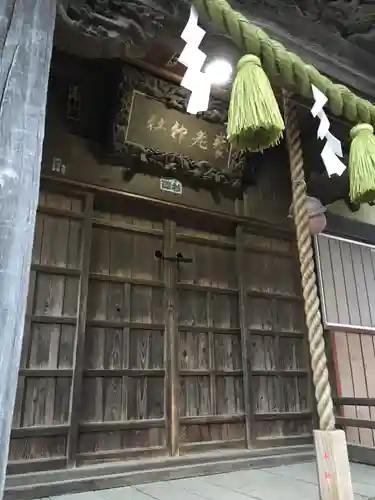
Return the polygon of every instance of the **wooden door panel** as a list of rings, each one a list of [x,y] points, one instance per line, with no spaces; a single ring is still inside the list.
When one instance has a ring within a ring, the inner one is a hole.
[[[57,193],[42,191],[40,195],[34,239],[27,310],[19,380],[17,391],[9,455],[9,471],[20,472],[48,467],[55,468],[66,464],[70,416],[70,404],[78,311],[78,295],[81,276],[81,261],[83,238],[83,222],[85,206],[85,195],[65,195]]]
[[[224,334],[222,335],[215,335],[214,340],[215,366],[216,370],[220,372],[224,372],[236,370],[241,370],[242,368],[241,349],[240,340],[237,334]]]
[[[312,434],[312,404],[305,320],[299,278],[299,271],[293,242],[255,236],[245,232],[242,238],[244,267],[247,269],[243,276],[244,290],[245,327],[247,331],[247,346],[249,353],[251,403],[253,413],[252,436],[254,442],[286,443],[285,439],[304,438]]]
[[[305,325],[296,257],[291,242],[253,235],[237,227],[236,237],[183,228],[170,221],[147,220],[119,213],[93,212],[94,195],[42,193],[36,227],[23,350],[10,448],[10,472],[22,472],[168,453],[174,454],[220,447],[237,447],[280,444],[289,438],[298,439],[311,433],[311,396]],[[157,257],[154,252],[162,252],[165,258],[173,258],[179,254],[192,261],[179,263]]]
[[[25,362],[25,367],[31,369],[71,369],[73,365],[73,360],[74,350],[73,346],[74,342],[75,328],[73,325],[47,324],[34,322],[31,326],[31,333],[29,357],[27,362]]]
[[[79,281],[78,277],[73,277],[48,273],[39,272],[36,277],[35,288],[35,294],[33,311],[33,315],[37,317],[75,317],[77,313],[77,300]]]
[[[198,290],[194,291],[192,290],[180,289],[178,293],[177,308],[178,308],[179,320],[180,325],[186,327],[190,326],[199,327],[205,327],[208,321],[207,314],[207,292],[201,292]]]
[[[94,216],[89,279],[83,379],[83,390],[84,400],[80,417],[79,453],[77,458],[80,463],[85,463],[130,457],[146,453],[166,452],[165,390],[165,297],[163,273],[163,262],[155,257],[155,251],[163,251],[164,233],[162,224],[150,222],[117,214],[95,212]]]
[[[155,257],[155,251],[164,249],[164,224],[111,213],[94,213],[86,208],[88,195],[66,195],[42,192],[36,226],[23,352],[9,457],[11,472],[19,472],[116,459],[147,453],[166,452],[166,445],[165,308],[164,273],[163,262]]]
[[[177,235],[176,251],[185,257],[192,259],[191,263],[181,264],[177,274],[178,345],[179,349],[178,362],[179,388],[179,443],[181,451],[204,447],[231,446],[245,446],[245,439],[243,381],[236,266],[236,249],[234,239],[208,233],[194,231],[184,228],[178,228]]]
[[[181,331],[179,337],[179,370],[208,370],[210,361],[209,358],[209,342],[208,333],[197,332]]]
[[[90,263],[90,272],[94,274],[102,274],[114,277],[120,277],[144,280],[162,281],[162,268],[160,260],[155,259],[155,251],[162,250],[163,241],[160,237],[141,234],[139,235],[125,232],[125,229],[114,229],[111,231],[107,229],[94,228],[93,233],[93,242]]]
[[[191,243],[184,241],[178,241],[176,247],[177,251],[185,257],[193,259],[194,266],[183,265],[180,267],[179,280],[180,283],[187,283],[205,286],[211,286],[221,288],[236,288],[236,274],[233,265],[235,261],[235,249],[219,248],[211,247],[203,245]]]
[[[212,397],[210,383],[210,377],[202,375],[190,376],[186,375],[180,378],[180,390],[181,390],[179,403],[179,414],[183,417],[188,417],[209,415],[213,415],[212,404]]]
[[[39,199],[39,209],[44,211],[39,211],[36,221],[33,250],[32,255],[32,262],[35,264],[72,268],[79,268],[80,264],[81,240],[82,225],[80,221],[73,218],[64,217],[65,210],[68,214],[77,215],[82,213],[84,208],[83,199],[79,197],[67,196],[56,193],[51,193],[41,191]],[[62,216],[57,216],[60,212]]]
[[[261,250],[247,252],[245,266],[245,277],[248,290],[263,292],[278,293],[282,295],[295,296],[297,292],[297,281],[295,278],[295,259],[281,255],[265,253]]]
[[[222,293],[216,293],[212,292],[211,295],[212,323],[213,328],[221,330],[235,329],[239,329],[238,297],[235,293],[228,294]],[[232,268],[232,272],[235,273],[235,268]]]

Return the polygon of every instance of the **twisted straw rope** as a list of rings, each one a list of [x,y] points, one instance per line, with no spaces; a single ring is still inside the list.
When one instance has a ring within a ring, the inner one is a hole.
[[[320,310],[320,304],[317,289],[313,255],[312,240],[309,228],[309,219],[307,209],[307,196],[303,164],[302,148],[296,106],[288,98],[284,91],[285,138],[288,147],[293,197],[293,208],[302,280],[302,284],[305,307],[306,322],[308,329],[308,336],[317,408],[321,430],[333,430],[335,426],[335,419],[328,375],[327,363]]]
[[[343,85],[335,84],[329,79],[321,74],[315,67],[305,64],[299,56],[286,50],[282,44],[272,39],[261,29],[257,27],[241,14],[232,9],[226,0],[195,0],[194,3],[200,15],[213,23],[218,30],[229,35],[239,48],[245,53],[254,54],[260,58],[264,69],[271,80],[277,78],[281,86],[292,89],[307,98],[312,96],[311,83],[327,96],[328,100],[327,104],[332,113],[337,116],[342,116],[354,123],[362,122],[369,123],[375,126],[375,106],[368,101],[357,96]]]

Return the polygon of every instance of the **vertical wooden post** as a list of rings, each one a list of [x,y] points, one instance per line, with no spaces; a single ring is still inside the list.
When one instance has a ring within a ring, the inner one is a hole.
[[[217,412],[216,385],[215,364],[215,335],[212,330],[213,326],[212,296],[212,292],[208,291],[206,295],[206,311],[207,325],[209,329],[208,336],[208,351],[210,378],[210,392],[211,396],[210,400],[211,410],[211,414],[215,415]]]
[[[18,375],[25,317],[32,248],[39,189],[40,166],[44,133],[46,100],[56,9],[56,0],[0,0],[0,213],[0,316],[1,320],[0,345],[0,482],[0,497],[2,498],[6,471],[9,441]]]
[[[354,500],[345,435],[342,431],[335,430],[335,417],[325,351],[324,332],[320,310],[320,303],[317,286],[312,241],[309,226],[309,219],[307,205],[307,193],[304,170],[303,154],[296,105],[291,101],[288,93],[283,91],[284,100],[285,130],[285,137],[288,150],[292,185],[293,209],[300,263],[302,287],[305,305],[305,315],[309,342],[311,363],[320,430],[314,432],[320,496],[322,500]]]
[[[314,439],[317,458],[317,465],[320,496],[322,500],[353,500],[354,498],[345,433],[343,430],[314,430]]]
[[[79,420],[81,408],[82,396],[82,389],[84,362],[85,336],[86,328],[87,304],[91,247],[92,233],[92,226],[94,195],[89,193],[85,198],[85,209],[83,225],[81,248],[81,269],[79,286],[78,307],[78,314],[75,334],[74,351],[74,364],[70,402],[70,428],[67,443],[67,451],[68,465],[72,467],[76,466],[76,457],[78,448],[79,432]]]
[[[166,398],[165,407],[169,449],[172,456],[179,455],[179,427],[178,404],[177,400],[178,396],[178,350],[177,337],[178,331],[176,313],[176,291],[175,264],[164,260],[165,301],[166,307],[165,335],[166,357]],[[176,239],[176,224],[172,221],[166,221],[165,226],[164,249],[164,255],[167,256],[175,255]]]
[[[239,316],[241,335],[242,371],[243,369],[243,383],[244,397],[245,415],[246,431],[247,447],[250,448],[252,444],[252,439],[251,434],[252,430],[251,423],[253,417],[253,413],[250,394],[250,387],[251,367],[249,361],[249,332],[247,327],[246,312],[246,293],[244,279],[245,260],[244,237],[244,232],[242,226],[237,226],[236,231],[236,266],[239,295]]]

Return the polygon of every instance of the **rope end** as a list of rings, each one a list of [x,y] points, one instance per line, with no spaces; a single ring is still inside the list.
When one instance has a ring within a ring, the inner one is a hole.
[[[350,148],[349,161],[350,199],[352,203],[368,203],[375,200],[375,137],[373,134],[373,127],[369,124],[361,123],[351,129],[350,134],[352,141]]]
[[[253,55],[245,55],[239,61],[237,67],[238,71],[232,89],[228,118],[228,139],[236,149],[248,149],[254,152],[261,151],[278,144],[282,137],[285,126],[272,88],[267,76],[262,68],[260,59]]]

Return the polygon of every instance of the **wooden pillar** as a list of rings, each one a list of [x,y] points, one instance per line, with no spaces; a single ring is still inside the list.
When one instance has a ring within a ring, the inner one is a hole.
[[[56,11],[56,0],[0,0],[0,271],[0,407],[1,411],[0,426],[0,498],[2,498],[7,464],[9,441],[18,375],[23,334],[35,220],[39,189],[40,168],[44,133],[47,89]]]
[[[169,451],[172,456],[179,455],[179,430],[178,397],[178,333],[176,313],[176,265],[164,260],[165,303],[166,318],[165,319],[165,332],[166,340],[165,344],[166,374],[166,390],[165,413],[167,421],[168,441]],[[165,232],[164,243],[164,256],[171,256],[176,254],[176,222],[167,220],[164,227]]]
[[[236,231],[236,261],[237,275],[239,294],[239,318],[241,333],[241,349],[242,359],[243,381],[245,416],[246,441],[247,448],[251,448],[253,444],[252,433],[253,429],[251,424],[254,418],[250,395],[252,381],[251,376],[252,374],[249,359],[249,354],[250,338],[251,334],[247,327],[246,312],[246,292],[245,281],[243,272],[245,265],[244,230],[242,226],[237,226]]]
[[[307,327],[312,371],[320,430],[314,433],[320,495],[321,500],[353,500],[354,496],[351,480],[349,462],[344,431],[335,430],[335,417],[325,352],[324,331],[320,310],[320,301],[316,281],[315,267],[312,240],[310,232],[307,202],[307,197],[302,146],[296,104],[290,100],[289,92],[283,91],[284,98],[285,134],[289,157],[292,186],[293,211],[296,230],[297,242],[300,264],[302,287],[305,305],[305,317]]]

